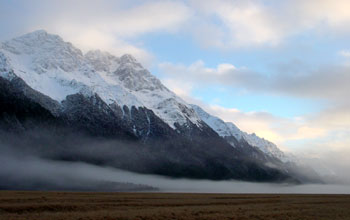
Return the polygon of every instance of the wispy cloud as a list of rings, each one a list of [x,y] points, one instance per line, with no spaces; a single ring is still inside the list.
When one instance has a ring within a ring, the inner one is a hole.
[[[349,91],[348,82],[350,82],[350,67],[346,65],[321,66],[313,70],[304,69],[299,71],[289,71],[294,68],[292,63],[279,68],[279,72],[272,74],[260,73],[249,69],[245,67],[240,68],[230,64],[220,64],[215,68],[208,68],[203,61],[198,61],[188,66],[180,64],[166,63],[159,64],[160,71],[166,80],[170,79],[174,82],[175,80],[182,81],[186,79],[186,87],[192,87],[206,85],[215,85],[226,86],[243,89],[249,92],[261,92],[276,95],[292,96],[306,98],[316,98],[334,102],[343,102],[348,103],[348,95]],[[188,86],[191,82],[192,86]]]
[[[344,57],[349,58],[350,56],[350,50],[341,50],[340,52],[339,50],[339,55],[343,56]]]

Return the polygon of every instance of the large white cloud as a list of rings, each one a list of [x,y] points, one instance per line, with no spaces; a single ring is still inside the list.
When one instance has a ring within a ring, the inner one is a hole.
[[[264,46],[265,45],[274,46],[278,45],[286,39],[299,34],[305,31],[311,30],[315,33],[330,33],[349,32],[348,27],[350,23],[350,2],[346,0],[287,0],[283,1],[275,0],[268,1],[256,0],[191,0],[191,6],[197,11],[198,21],[198,27],[195,31],[195,36],[198,36],[198,40],[206,46],[212,46],[226,49],[240,47]],[[205,21],[206,25],[201,24]]]
[[[120,51],[130,51],[140,58],[150,56],[144,60],[149,60],[151,56],[142,47],[142,41],[134,40],[143,35],[151,32],[192,33],[196,40],[206,47],[211,46],[223,49],[230,49],[239,47],[274,46],[286,41],[289,37],[298,35],[310,30],[314,33],[324,33],[337,35],[341,33],[349,33],[348,27],[350,23],[350,3],[346,0],[287,0],[283,1],[275,0],[268,1],[256,0],[193,0],[189,1],[153,0],[143,1],[109,0],[93,1],[95,0],[57,1],[34,0],[29,2],[28,1],[0,2],[0,26],[2,34],[0,39],[11,37],[37,29],[43,29],[63,35],[74,43],[87,48],[106,48],[110,50],[120,47]]]

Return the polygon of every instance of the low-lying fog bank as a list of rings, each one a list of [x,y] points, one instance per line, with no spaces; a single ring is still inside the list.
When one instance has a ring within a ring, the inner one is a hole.
[[[346,185],[316,184],[294,185],[282,184],[255,183],[235,181],[215,181],[203,180],[173,179],[160,176],[139,174],[120,170],[108,167],[104,167],[78,162],[74,162],[52,161],[30,156],[5,154],[0,155],[0,160],[2,164],[0,167],[0,185],[1,189],[8,189],[63,190],[85,190],[108,191],[152,191],[156,188],[162,192],[184,192],[207,193],[307,193],[316,194],[320,193],[335,194],[346,194],[350,193],[350,187]]]

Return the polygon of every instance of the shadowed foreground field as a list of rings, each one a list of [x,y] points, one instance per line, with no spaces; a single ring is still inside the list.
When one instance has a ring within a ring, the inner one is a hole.
[[[21,219],[32,220],[80,219],[109,220],[115,219],[126,220],[147,220],[151,219],[160,220],[187,220],[198,219],[215,220],[213,219],[224,220],[247,219],[251,220],[258,219],[262,220],[277,219],[285,220],[292,219],[304,220],[337,219],[350,219],[350,195],[298,195],[252,194],[248,195],[242,194],[196,194],[142,193],[82,193],[50,192],[36,192],[0,191],[0,219],[13,220]]]

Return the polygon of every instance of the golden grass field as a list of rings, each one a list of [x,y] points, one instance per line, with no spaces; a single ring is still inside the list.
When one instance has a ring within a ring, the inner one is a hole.
[[[0,191],[0,220],[15,220],[69,220],[73,219],[82,220],[110,220],[114,219],[123,220],[194,220],[198,219],[213,220],[234,220],[239,219],[254,220],[256,219],[263,220],[275,219],[286,220],[296,219],[295,220],[350,219],[350,195],[288,195],[266,194],[191,194],[169,193],[101,193],[53,192],[36,192]]]

